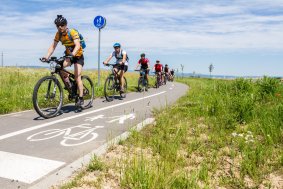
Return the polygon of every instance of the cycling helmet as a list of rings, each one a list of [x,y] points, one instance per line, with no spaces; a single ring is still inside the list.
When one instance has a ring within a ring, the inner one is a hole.
[[[145,57],[145,53],[143,53],[139,56],[144,57]]]
[[[55,25],[58,26],[62,26],[67,25],[67,21],[66,18],[65,18],[61,15],[57,15],[57,17],[54,21]]]
[[[161,61],[157,60],[155,61],[158,63]]]
[[[117,47],[121,47],[120,43],[115,43],[113,46],[114,48]]]

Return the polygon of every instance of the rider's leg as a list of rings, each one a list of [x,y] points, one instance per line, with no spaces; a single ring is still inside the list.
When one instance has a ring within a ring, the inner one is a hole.
[[[119,78],[120,84],[120,89],[123,93],[124,89],[124,82],[125,82],[123,78],[124,74],[124,70],[120,70]]]
[[[145,75],[145,77],[148,85],[149,82],[148,79],[148,72],[150,71],[146,70]]]
[[[65,59],[65,61],[63,63],[63,68],[64,68],[71,65],[71,62],[69,58]],[[70,75],[69,74],[63,71],[60,71],[60,75],[64,77],[62,78],[66,78]]]
[[[75,71],[74,75],[75,73],[75,78],[78,86],[79,92],[79,97],[83,97],[83,84],[81,79],[82,65],[81,65],[77,63],[75,64],[74,65]]]

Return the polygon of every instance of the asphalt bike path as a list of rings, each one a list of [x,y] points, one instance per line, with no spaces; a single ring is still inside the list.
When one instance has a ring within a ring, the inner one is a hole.
[[[0,116],[0,189],[28,188],[36,186],[50,175],[59,171],[95,149],[97,149],[110,140],[128,131],[134,126],[143,121],[151,119],[153,110],[162,108],[173,103],[180,97],[186,94],[188,88],[186,85],[174,82],[171,82],[157,89],[152,88],[147,92],[138,93],[138,92],[129,93],[125,99],[115,99],[111,102],[107,102],[104,98],[95,98],[92,108],[77,112],[73,104],[69,104],[64,106],[60,115],[51,119],[43,119],[34,111],[27,111]],[[52,185],[57,183],[48,183]]]

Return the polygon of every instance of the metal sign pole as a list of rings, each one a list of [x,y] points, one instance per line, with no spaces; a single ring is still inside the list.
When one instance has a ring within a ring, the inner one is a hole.
[[[98,48],[98,86],[100,86],[100,45],[101,33],[101,29],[99,29],[99,33]]]
[[[105,27],[106,23],[106,19],[104,17],[100,16],[97,16],[95,17],[93,22],[95,27],[97,27],[99,30],[98,48],[98,86],[100,86],[100,49],[101,33],[101,29]]]

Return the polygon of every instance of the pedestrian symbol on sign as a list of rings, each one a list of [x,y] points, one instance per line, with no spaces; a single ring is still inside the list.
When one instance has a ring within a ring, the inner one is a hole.
[[[102,29],[104,26],[105,28],[106,23],[106,19],[104,17],[100,16],[96,16],[94,20],[94,24],[96,28],[97,26],[97,28]]]

